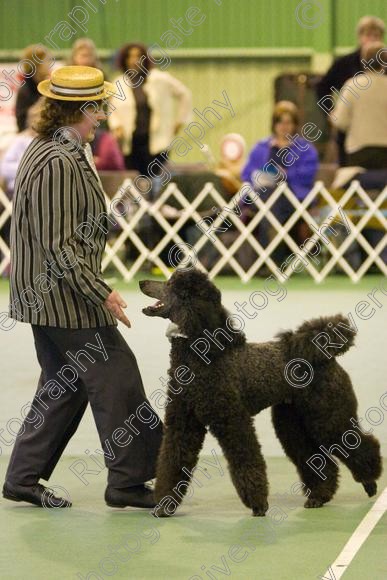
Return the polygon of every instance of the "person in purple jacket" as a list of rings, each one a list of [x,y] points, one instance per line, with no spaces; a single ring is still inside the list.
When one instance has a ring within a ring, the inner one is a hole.
[[[289,188],[301,202],[312,189],[319,164],[317,151],[313,144],[299,136],[297,132],[299,124],[299,111],[294,103],[287,101],[281,101],[275,105],[272,118],[272,135],[256,143],[251,151],[247,162],[241,173],[242,180],[250,183],[255,191],[260,194],[261,201],[267,201],[278,186],[286,180]],[[271,211],[280,223],[284,224],[294,211],[294,205],[287,199],[285,195],[281,195],[277,201],[271,206]],[[256,232],[258,239],[263,247],[267,246],[275,233],[269,222],[265,219],[260,222]],[[301,243],[307,236],[306,224],[302,224],[295,228],[296,241]],[[274,257],[281,260],[284,255],[284,247],[280,247],[274,253]],[[255,204],[249,203],[248,208],[255,210]]]

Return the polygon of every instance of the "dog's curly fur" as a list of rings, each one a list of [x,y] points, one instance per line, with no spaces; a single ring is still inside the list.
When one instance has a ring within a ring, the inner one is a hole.
[[[372,435],[362,433],[359,448],[349,449],[343,446],[342,437],[347,430],[354,430],[351,419],[357,420],[357,401],[349,376],[333,357],[329,359],[310,341],[320,332],[326,332],[334,343],[338,339],[331,329],[341,322],[348,327],[348,319],[340,315],[306,321],[295,331],[280,332],[276,340],[261,344],[247,343],[244,333],[232,328],[227,312],[221,303],[221,293],[202,272],[192,270],[187,272],[176,271],[168,282],[142,281],[139,286],[145,294],[159,300],[158,304],[142,309],[146,315],[168,318],[178,326],[180,336],[172,338],[169,397],[171,401],[166,408],[165,429],[157,466],[156,499],[159,503],[155,511],[156,516],[171,516],[184,494],[199,455],[207,429],[217,438],[227,460],[233,483],[243,503],[252,509],[253,515],[264,515],[268,508],[268,487],[265,464],[251,418],[265,408],[272,406],[272,419],[276,433],[288,457],[294,462],[308,495],[305,507],[320,507],[332,498],[338,488],[338,467],[333,458],[326,457],[323,480],[306,462],[311,456],[321,452],[320,446],[330,449],[334,445],[332,451],[350,470],[355,480],[362,483],[368,495],[376,494],[376,482],[382,470],[379,443]],[[302,357],[313,365],[314,378],[306,388],[294,388],[284,379],[284,369],[289,360]],[[218,345],[207,339],[212,346],[207,354],[211,361],[208,365],[191,346],[199,339],[207,337],[215,335]],[[354,343],[354,333],[340,326],[340,331],[347,341],[341,349],[334,351],[335,356],[341,355]],[[187,366],[186,377],[193,378],[183,389],[175,374],[180,365]],[[338,446],[347,453],[345,458]]]

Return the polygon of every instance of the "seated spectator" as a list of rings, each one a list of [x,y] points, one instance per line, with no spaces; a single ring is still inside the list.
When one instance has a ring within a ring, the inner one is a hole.
[[[372,60],[372,69],[357,76],[355,85],[351,78],[343,86],[348,89],[345,93],[345,99],[338,99],[332,115],[332,121],[338,128],[346,133],[345,150],[347,157],[347,165],[361,167],[368,170],[380,170],[387,169],[387,66],[382,64],[387,50],[382,43],[374,43],[368,47],[365,57],[368,63]],[[383,58],[376,58],[381,51]],[[359,90],[359,86],[364,88]]]
[[[319,164],[317,150],[311,143],[296,135],[299,122],[299,113],[296,105],[288,101],[281,101],[275,105],[272,120],[272,135],[258,142],[253,148],[241,175],[243,181],[249,182],[257,193],[262,201],[267,201],[280,183],[286,180],[287,184],[299,201],[303,201],[312,188]],[[282,194],[271,207],[270,211],[281,224],[285,223],[294,211],[294,205]],[[273,237],[274,231],[267,220],[263,219],[259,224],[257,233],[258,239],[263,247],[267,246]],[[298,243],[302,243],[308,235],[305,225],[302,221],[297,228],[295,233]],[[274,254],[279,258],[284,254],[283,247]],[[249,204],[250,212],[256,208],[255,204]]]
[[[337,172],[335,179],[331,187],[333,191],[348,189],[354,180],[358,181],[362,189],[367,192],[370,200],[375,201],[382,191],[387,185],[387,165],[385,169],[367,170],[361,167],[341,167]],[[385,236],[385,226],[377,215],[373,215],[370,220],[366,223],[361,232],[372,248],[375,248]],[[349,247],[344,256],[348,263],[355,271],[359,269],[367,257],[367,254],[364,248],[356,239]],[[347,204],[347,212],[355,224],[361,219],[369,207],[362,197],[355,195],[350,199],[350,208]],[[378,254],[383,262],[387,265],[387,247],[384,243]],[[386,200],[378,208],[383,215],[386,211]],[[372,272],[378,272],[379,266],[374,265],[367,271]],[[334,243],[340,245],[346,235],[334,240]]]
[[[19,133],[27,128],[27,114],[29,109],[41,96],[36,88],[39,82],[48,78],[50,73],[50,69],[54,62],[54,60],[47,48],[40,45],[31,45],[26,48],[23,53],[23,61],[22,66],[25,75],[23,79],[24,83],[20,88],[17,94],[15,107],[16,119]]]
[[[121,152],[117,141],[112,133],[100,126],[96,131],[94,140],[90,144],[92,149],[94,160],[97,170],[102,171],[108,170],[109,171],[120,171],[125,170],[125,165],[123,156]]]

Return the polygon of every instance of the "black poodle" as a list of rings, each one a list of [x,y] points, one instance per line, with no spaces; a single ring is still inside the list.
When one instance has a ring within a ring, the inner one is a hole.
[[[340,332],[345,340],[344,346],[332,354],[342,354],[355,342],[346,317],[339,316],[315,319],[304,323],[295,331],[282,332],[275,340],[265,343],[247,343],[243,333],[234,328],[227,312],[221,303],[221,293],[202,272],[177,270],[167,282],[146,280],[140,282],[141,292],[157,300],[156,304],[143,309],[144,315],[168,318],[175,324],[175,332],[171,333],[170,378],[163,440],[158,460],[155,494],[158,503],[154,513],[157,517],[172,515],[187,489],[191,471],[195,468],[207,429],[217,438],[227,460],[233,483],[243,503],[250,508],[255,516],[263,516],[268,509],[266,467],[251,418],[265,408],[272,406],[272,418],[276,433],[287,455],[294,463],[307,490],[305,507],[320,507],[332,498],[338,488],[338,466],[331,456],[326,454],[326,464],[320,474],[306,462],[315,454],[321,454],[320,446],[330,449],[350,470],[355,480],[362,483],[369,496],[376,494],[376,482],[382,471],[379,442],[372,436],[358,431],[360,443],[357,448],[343,447],[342,437],[345,431],[354,429],[351,419],[357,421],[357,402],[349,376],[333,357],[329,360],[311,341],[320,332],[328,333],[334,343],[337,338],[331,329],[341,323]],[[306,388],[295,388],[283,377],[287,362],[298,357],[307,360],[315,370],[313,378]]]

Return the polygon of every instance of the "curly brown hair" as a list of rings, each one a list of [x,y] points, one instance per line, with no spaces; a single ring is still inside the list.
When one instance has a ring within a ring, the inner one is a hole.
[[[79,101],[65,101],[48,98],[46,97],[43,102],[39,118],[32,128],[42,137],[52,137],[58,130],[63,129],[73,124],[80,122],[84,113],[81,109],[85,102]]]
[[[137,41],[132,43],[126,43],[120,50],[117,57],[117,66],[125,73],[128,68],[126,62],[129,54],[132,49],[139,49],[141,53],[141,57],[145,57],[143,60],[143,66],[148,72],[153,66],[153,64],[149,57],[146,45]]]

